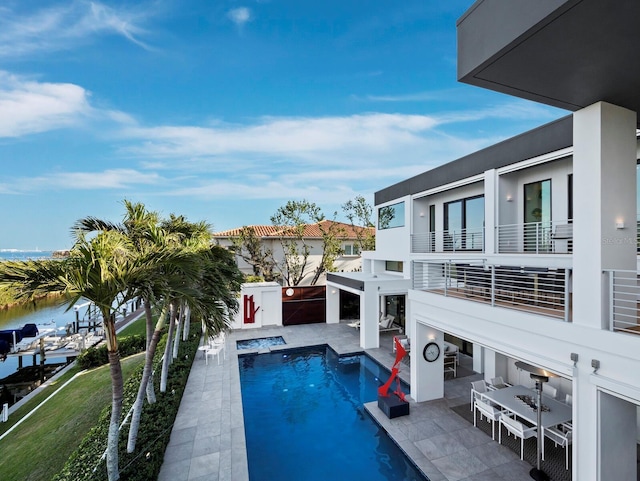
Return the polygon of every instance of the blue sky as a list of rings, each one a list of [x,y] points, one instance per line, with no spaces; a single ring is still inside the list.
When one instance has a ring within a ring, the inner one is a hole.
[[[194,221],[207,220],[215,231],[251,224],[270,224],[270,216],[289,200],[307,199],[319,205],[328,216],[358,194],[372,202],[375,191],[476,150],[568,114],[562,111],[456,82],[456,21],[473,0],[334,1],[268,0],[237,1],[165,0],[130,2],[2,0],[0,12],[0,248],[52,250],[72,245],[71,227],[76,220],[89,215],[116,221],[123,217],[122,199],[141,202],[164,215],[181,214]]]

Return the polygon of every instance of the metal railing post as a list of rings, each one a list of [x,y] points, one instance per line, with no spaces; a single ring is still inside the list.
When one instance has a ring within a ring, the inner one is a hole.
[[[450,276],[450,265],[448,262],[444,264],[445,267],[444,272],[445,276],[444,289],[444,295],[446,298],[447,294],[447,287],[449,282]],[[448,270],[449,272],[446,271]]]
[[[490,265],[491,275],[491,306],[495,306],[495,265]]]
[[[607,271],[608,279],[609,294],[608,298],[609,302],[608,309],[608,322],[610,331],[614,331],[614,279],[615,275],[614,271]]]
[[[564,283],[564,321],[569,323],[570,319],[570,294],[569,289],[570,273],[570,269],[565,268],[564,272],[565,276]]]

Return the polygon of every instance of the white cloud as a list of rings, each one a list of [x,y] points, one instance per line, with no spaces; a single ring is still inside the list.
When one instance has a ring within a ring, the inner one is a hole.
[[[64,190],[103,190],[124,189],[136,186],[147,185],[153,185],[164,183],[164,179],[156,173],[123,168],[119,169],[107,169],[102,171],[88,172],[55,172],[32,177],[14,178],[10,183],[0,184],[0,193],[8,193],[13,194],[33,192]]]
[[[357,150],[364,152],[388,151],[398,144],[409,145],[419,143],[422,135],[438,124],[437,120],[429,116],[374,113],[340,117],[306,118],[262,118],[254,125],[219,125],[212,127],[179,126],[135,127],[125,130],[124,135],[144,142],[133,148],[135,153],[153,157],[192,157],[223,156],[231,154],[259,155],[265,157],[293,155],[300,159],[320,153]],[[335,163],[344,159],[334,159]]]
[[[239,27],[241,27],[245,24],[252,19],[252,13],[250,9],[246,7],[241,7],[230,10],[227,15],[230,20]]]
[[[71,126],[90,113],[91,108],[88,102],[88,93],[83,88],[73,84],[63,83],[47,83],[39,82],[12,75],[6,72],[0,71],[0,137],[13,137]]]
[[[121,35],[130,41],[144,48],[150,47],[140,39],[146,32],[140,24],[148,13],[137,13],[132,10],[116,9],[95,1],[75,0],[39,10],[26,9],[22,12],[11,11],[7,8],[0,17],[0,57],[18,57],[38,52],[47,52],[68,49],[78,44],[78,40],[100,35],[109,34]]]
[[[133,126],[137,125],[136,120],[125,112],[115,110],[95,108],[91,104],[91,94],[81,86],[69,83],[42,82],[36,79],[17,75],[0,70],[0,137],[16,137],[53,130],[91,125],[87,122],[104,122],[106,127]]]

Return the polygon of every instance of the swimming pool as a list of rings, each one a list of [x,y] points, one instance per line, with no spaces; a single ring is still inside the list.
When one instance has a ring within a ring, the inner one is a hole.
[[[405,480],[428,481],[364,409],[363,403],[377,400],[377,388],[388,378],[388,372],[365,355],[339,357],[330,347],[323,346],[297,350],[280,351],[279,353],[239,355],[239,364],[250,481],[301,481],[356,480],[376,481]]]

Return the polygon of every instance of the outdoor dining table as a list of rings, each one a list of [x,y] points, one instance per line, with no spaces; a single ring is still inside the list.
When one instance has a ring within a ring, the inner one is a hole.
[[[521,385],[517,385],[509,387],[486,392],[481,394],[483,398],[515,414],[535,426],[537,426],[537,410],[515,396],[530,396],[534,401],[538,398],[536,391]],[[544,428],[547,428],[571,421],[572,419],[572,407],[548,396],[543,393],[542,398],[543,411],[542,412],[542,434],[544,434]],[[544,410],[545,406],[548,410]]]

